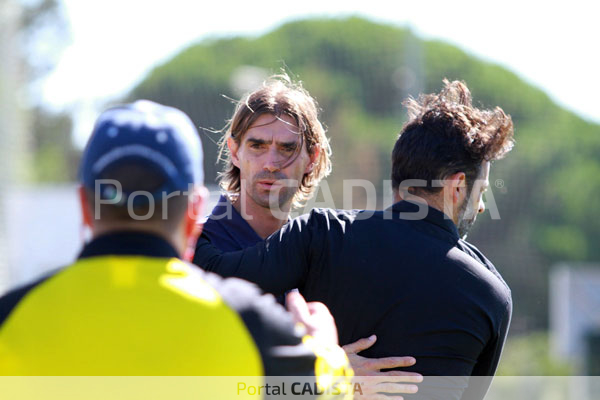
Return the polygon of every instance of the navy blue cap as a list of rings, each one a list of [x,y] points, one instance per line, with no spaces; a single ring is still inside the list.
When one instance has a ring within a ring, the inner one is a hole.
[[[98,118],[81,160],[79,178],[83,186],[92,191],[96,190],[96,183],[106,177],[106,172],[115,167],[136,165],[161,175],[165,183],[151,194],[159,202],[164,194],[188,190],[190,185],[203,185],[203,157],[201,143],[197,130],[187,115],[177,109],[146,100],[140,100],[133,103],[111,108],[103,112]],[[111,185],[98,185],[100,198],[107,200],[115,199],[115,187]],[[127,204],[127,198],[134,190],[124,193],[117,204]],[[147,198],[138,195],[134,200]]]

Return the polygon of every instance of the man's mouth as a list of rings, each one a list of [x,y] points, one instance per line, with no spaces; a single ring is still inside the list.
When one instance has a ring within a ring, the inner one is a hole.
[[[276,180],[259,180],[257,183],[259,187],[269,189],[271,188],[278,183],[277,182]]]

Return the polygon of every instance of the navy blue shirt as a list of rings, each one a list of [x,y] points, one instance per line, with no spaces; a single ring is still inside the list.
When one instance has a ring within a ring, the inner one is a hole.
[[[203,226],[202,237],[209,240],[215,247],[224,252],[231,252],[241,250],[255,245],[263,240],[233,206],[226,195],[221,195],[211,214],[207,216]],[[277,300],[280,304],[285,305],[285,293],[276,295]],[[199,265],[196,254],[194,258],[194,263]]]
[[[209,239],[213,245],[224,252],[228,252],[240,250],[255,245],[263,240],[233,206],[225,195],[221,195],[218,202],[204,223],[202,235]]]

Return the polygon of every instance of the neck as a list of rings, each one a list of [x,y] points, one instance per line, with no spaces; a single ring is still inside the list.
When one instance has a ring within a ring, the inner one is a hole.
[[[280,229],[287,221],[290,213],[291,203],[289,204],[283,205],[279,211],[273,211],[268,208],[262,207],[252,201],[246,201],[246,196],[241,194],[237,201],[233,204],[234,207],[258,235],[263,239],[265,239],[273,233]]]
[[[120,232],[138,232],[155,235],[167,241],[176,250],[180,257],[184,254],[185,248],[185,239],[176,233],[170,234],[166,234],[164,230],[147,223],[142,226],[139,224],[129,222],[126,223],[96,224],[92,229],[92,237],[95,238],[103,235]]]
[[[394,202],[404,201],[402,200],[409,201],[415,203],[426,204],[430,207],[442,212],[447,216],[457,225],[456,214],[457,213],[452,210],[445,209],[443,195],[438,196],[434,195],[430,196],[416,195],[407,194],[409,196],[403,197],[398,193],[394,193]]]

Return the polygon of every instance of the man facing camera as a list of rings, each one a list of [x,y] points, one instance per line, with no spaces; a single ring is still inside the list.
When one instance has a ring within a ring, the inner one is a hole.
[[[290,213],[293,207],[299,207],[312,196],[319,182],[330,173],[331,167],[329,142],[318,116],[317,101],[298,83],[293,82],[287,75],[275,75],[266,80],[260,87],[244,96],[237,104],[221,144],[221,154],[225,156],[225,167],[219,178],[224,193],[204,223],[202,236],[223,252],[240,250],[257,244],[279,229],[290,220]],[[358,375],[399,375],[398,371],[382,373],[381,369],[410,366],[416,362],[413,357],[389,357],[373,360],[356,354],[370,347],[376,342],[376,336],[370,334],[344,346],[353,368]],[[283,305],[284,293],[279,293],[278,299]],[[202,256],[197,253],[195,260]],[[410,386],[411,392],[417,388]]]

